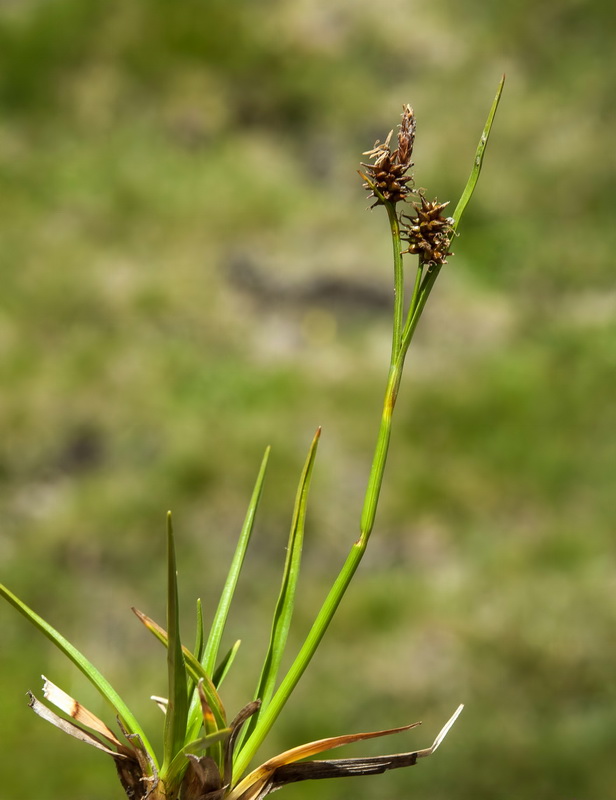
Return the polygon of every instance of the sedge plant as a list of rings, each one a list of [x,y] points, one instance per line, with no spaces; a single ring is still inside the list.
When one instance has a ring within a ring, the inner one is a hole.
[[[1,583],[0,594],[62,651],[95,687],[111,708],[118,724],[115,731],[45,677],[43,689],[46,705],[29,692],[29,705],[36,713],[70,735],[110,755],[126,795],[136,800],[259,800],[287,783],[310,779],[374,774],[413,764],[434,752],[463,708],[459,706],[430,747],[397,754],[363,758],[312,760],[313,756],[346,744],[415,728],[418,722],[399,728],[337,736],[307,743],[283,752],[249,771],[253,760],[316,651],[362,559],[372,533],[390,440],[392,421],[407,352],[438,275],[451,254],[450,247],[479,176],[490,132],[503,87],[503,76],[481,136],[468,182],[452,215],[444,216],[448,204],[427,199],[424,190],[415,191],[411,171],[416,122],[412,107],[404,105],[395,150],[390,145],[393,133],[366,153],[360,172],[375,207],[385,209],[392,241],[394,299],[391,356],[380,425],[360,521],[360,532],[287,673],[280,679],[279,672],[291,622],[302,551],[308,497],[320,433],[316,431],[299,481],[279,594],[273,615],[269,643],[253,699],[230,721],[218,691],[237,654],[239,641],[221,656],[220,648],[230,606],[249,544],[265,478],[270,448],[265,452],[229,571],[206,637],[200,600],[196,606],[197,634],[193,650],[183,645],[180,635],[175,544],[171,515],[167,517],[167,611],[165,627],[133,608],[139,619],[164,646],[167,654],[168,697],[154,699],[165,713],[162,753],[156,752],[131,709],[93,664],[63,636]],[[416,258],[415,276],[409,298],[405,278],[410,258]]]

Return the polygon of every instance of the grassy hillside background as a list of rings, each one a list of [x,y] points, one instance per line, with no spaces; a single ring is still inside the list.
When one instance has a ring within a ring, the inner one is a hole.
[[[468,707],[439,754],[413,769],[349,783],[334,781],[285,789],[286,797],[431,798],[539,797],[554,800],[608,797],[613,790],[616,717],[615,441],[616,296],[613,261],[616,227],[614,8],[610,2],[400,2],[163,0],[7,0],[0,7],[0,578],[85,652],[154,729],[163,722],[148,695],[165,693],[164,652],[130,614],[130,606],[164,617],[164,512],[174,509],[186,636],[192,635],[194,598],[213,610],[265,445],[273,444],[271,465],[255,538],[228,636],[244,643],[223,694],[232,713],[251,698],[264,653],[297,479],[314,428],[322,425],[293,640],[297,646],[355,536],[377,426],[389,349],[390,242],[383,213],[370,212],[356,171],[361,153],[396,125],[403,102],[417,112],[416,183],[441,200],[458,200],[500,74],[507,72],[507,84],[479,188],[408,360],[380,512],[368,555],[315,661],[262,756],[309,739],[424,720],[423,729],[360,751],[408,750],[427,745],[459,701]],[[106,800],[121,794],[108,759],[49,728],[27,709],[25,691],[39,689],[41,671],[106,719],[110,716],[83,678],[6,604],[0,607],[0,777],[3,798]]]

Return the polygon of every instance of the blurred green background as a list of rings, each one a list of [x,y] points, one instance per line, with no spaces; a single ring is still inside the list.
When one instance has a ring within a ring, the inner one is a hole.
[[[616,13],[612,2],[449,0],[443,3],[210,0],[4,0],[0,5],[0,578],[92,658],[152,730],[163,722],[149,695],[165,693],[164,652],[130,614],[131,604],[163,619],[164,512],[174,510],[186,632],[191,638],[195,597],[212,612],[265,445],[274,449],[254,542],[228,635],[244,642],[223,693],[231,714],[251,698],[266,645],[297,479],[314,428],[323,424],[291,650],[295,650],[355,536],[380,410],[389,349],[390,245],[384,213],[370,212],[356,172],[361,153],[397,124],[402,103],[412,103],[418,119],[414,175],[429,196],[456,201],[470,169],[476,143],[502,71],[508,80],[478,190],[419,331],[400,396],[385,489],[370,550],[332,627],[262,757],[309,739],[424,720],[423,729],[346,752],[392,752],[426,746],[459,702],[467,708],[439,754],[415,768],[372,778],[305,784],[284,790],[287,797],[428,798],[606,798],[613,791],[616,702],[615,438],[616,296],[614,280]],[[109,713],[83,678],[7,604],[0,606],[0,778],[7,800],[121,797],[109,760],[42,723],[26,707],[26,689],[39,690],[41,671],[109,721]]]

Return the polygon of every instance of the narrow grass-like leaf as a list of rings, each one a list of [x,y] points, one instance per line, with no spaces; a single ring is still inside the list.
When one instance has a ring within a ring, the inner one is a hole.
[[[68,657],[93,685],[114,710],[130,733],[138,734],[153,762],[157,765],[155,753],[152,747],[137,720],[126,704],[115,690],[96,668],[69,642],[57,631],[11,592],[4,585],[0,584],[0,595],[10,603],[60,650]]]
[[[214,686],[219,689],[231,666],[235,658],[241,644],[241,640],[237,640],[225,655],[217,667],[214,673],[213,680]]]
[[[234,555],[221,595],[220,600],[212,624],[203,656],[202,663],[207,673],[211,676],[213,675],[220,645],[227,619],[230,606],[239,577],[253,529],[256,512],[261,495],[268,461],[271,448],[268,446],[265,451]]]
[[[179,612],[175,550],[171,512],[167,516],[167,558],[168,562],[167,587],[167,618],[168,640],[167,653],[168,675],[168,703],[165,717],[164,738],[164,754],[161,778],[166,781],[168,771],[172,762],[185,743],[188,707],[187,686],[187,675],[180,637],[179,624]]]
[[[200,599],[198,597],[196,607],[197,624],[196,627],[195,644],[193,652],[194,657],[200,662],[203,655],[204,645],[204,630],[202,604]],[[197,691],[197,684],[191,677],[189,683],[189,693],[188,697],[189,701],[189,708],[191,707]]]
[[[260,699],[262,704],[258,713],[253,716],[246,730],[246,737],[241,738],[248,738],[256,726],[261,713],[267,706],[273,693],[292,618],[296,588],[299,575],[303,542],[308,495],[316,453],[321,432],[318,428],[311,444],[307,458],[302,471],[297,492],[280,591],[274,614],[269,644],[254,699]]]
[[[201,664],[187,647],[182,647],[186,670],[192,681],[197,684],[202,680],[205,693],[209,704],[213,711],[217,722],[217,726],[221,729],[226,727],[226,719],[223,705],[214,685]],[[133,607],[133,612],[144,625],[164,646],[168,648],[168,635],[164,629],[144,613]],[[194,740],[196,734],[188,738]],[[187,735],[191,732],[187,728]]]
[[[503,89],[505,80],[505,75],[503,75],[500,82],[483,131],[477,148],[472,170],[464,190],[453,214],[454,223],[453,227],[456,231],[463,213],[471,198],[478,180],[481,170],[486,147],[496,112],[499,104]]]
[[[197,622],[195,642],[194,653],[196,659],[201,661],[203,655],[204,645],[204,634],[203,615],[201,599],[198,597],[196,606],[197,610]]]

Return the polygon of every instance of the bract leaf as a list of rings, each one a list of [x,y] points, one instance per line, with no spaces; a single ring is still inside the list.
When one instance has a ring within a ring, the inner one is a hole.
[[[477,148],[473,165],[470,176],[460,199],[453,214],[454,223],[452,227],[456,231],[463,213],[471,198],[478,180],[482,167],[485,151],[495,116],[501,97],[505,80],[505,75],[503,75],[500,82]]]

